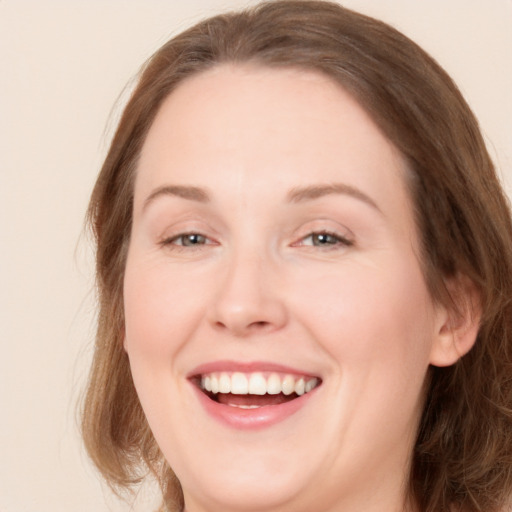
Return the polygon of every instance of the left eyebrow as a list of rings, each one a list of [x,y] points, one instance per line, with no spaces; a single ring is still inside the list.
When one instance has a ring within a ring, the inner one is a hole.
[[[288,202],[299,203],[305,201],[317,199],[332,194],[341,194],[350,196],[367,204],[382,214],[382,211],[374,200],[366,194],[357,188],[343,183],[336,183],[332,184],[326,184],[312,185],[304,187],[298,187],[294,188],[288,193],[287,198]]]

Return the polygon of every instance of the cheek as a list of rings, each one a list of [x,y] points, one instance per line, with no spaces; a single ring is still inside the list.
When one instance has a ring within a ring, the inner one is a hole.
[[[360,367],[370,368],[373,363],[388,367],[390,375],[399,366],[399,374],[404,363],[425,369],[433,336],[433,308],[419,267],[415,260],[401,257],[381,260],[377,264],[356,262],[302,279],[298,284],[298,289],[290,294],[294,298],[297,315],[336,362],[349,368]]]
[[[430,349],[433,337],[432,307],[418,265],[397,261],[378,264],[352,265],[341,271],[310,281],[309,292],[297,306],[297,311],[306,327],[329,356],[333,376],[333,399],[340,407],[331,407],[334,427],[332,435],[340,444],[340,451],[345,439],[350,439],[361,453],[374,450],[368,457],[378,457],[376,446],[399,446],[414,433],[421,409],[423,385],[428,368]],[[341,438],[335,435],[339,424],[345,427],[344,434]],[[368,443],[368,439],[374,439],[374,448]]]
[[[124,304],[126,331],[125,347],[130,355],[140,354],[161,361],[165,360],[169,365],[169,357],[180,348],[183,340],[188,338],[197,326],[205,312],[202,290],[208,284],[208,278],[204,275],[191,279],[186,272],[180,272],[168,265],[158,263],[153,265],[144,263],[140,265],[128,260],[124,284]]]
[[[192,282],[185,272],[180,272],[165,263],[152,261],[147,257],[137,259],[138,254],[132,254],[127,262],[124,285],[125,339],[124,346],[129,357],[131,371],[136,389],[150,426],[156,438],[172,444],[174,439],[174,429],[169,430],[169,425],[173,424],[173,408],[162,405],[172,403],[176,405],[176,397],[180,396],[183,380],[175,377],[182,375],[177,369],[178,357],[186,343],[192,336],[204,314],[204,307],[200,300],[201,294],[199,286]],[[179,406],[185,408],[188,404],[184,403]]]

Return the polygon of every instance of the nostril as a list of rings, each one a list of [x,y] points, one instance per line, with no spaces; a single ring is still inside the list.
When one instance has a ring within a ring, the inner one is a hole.
[[[270,322],[264,321],[254,321],[256,322],[252,322],[247,325],[247,328],[264,328],[270,325]],[[218,321],[214,323],[217,327],[224,328],[228,328],[227,324],[221,321]]]
[[[257,330],[255,331],[261,330],[265,330],[271,327],[272,324],[270,322],[262,321],[257,321],[249,324],[248,327],[249,330]]]

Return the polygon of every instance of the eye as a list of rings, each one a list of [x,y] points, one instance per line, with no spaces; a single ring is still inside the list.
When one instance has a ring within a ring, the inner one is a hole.
[[[338,246],[345,247],[353,245],[352,241],[338,234],[325,231],[319,232],[314,232],[301,239],[301,241],[296,245],[305,246],[309,246],[327,248],[334,248]]]
[[[204,245],[208,245],[214,242],[205,236],[199,233],[182,233],[177,235],[173,236],[162,241],[162,245],[167,246],[192,247]]]

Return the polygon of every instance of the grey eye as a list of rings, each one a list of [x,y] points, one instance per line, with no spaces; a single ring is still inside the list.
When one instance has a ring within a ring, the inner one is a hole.
[[[327,233],[316,233],[311,235],[312,246],[318,246],[335,245],[341,241],[337,236]]]
[[[339,234],[323,231],[318,232],[314,232],[303,238],[299,245],[306,246],[322,248],[326,249],[340,247],[348,247],[353,245],[352,241]]]
[[[206,243],[206,237],[202,235],[194,233],[187,234],[181,235],[175,239],[175,240],[178,245],[187,246],[202,245]]]

